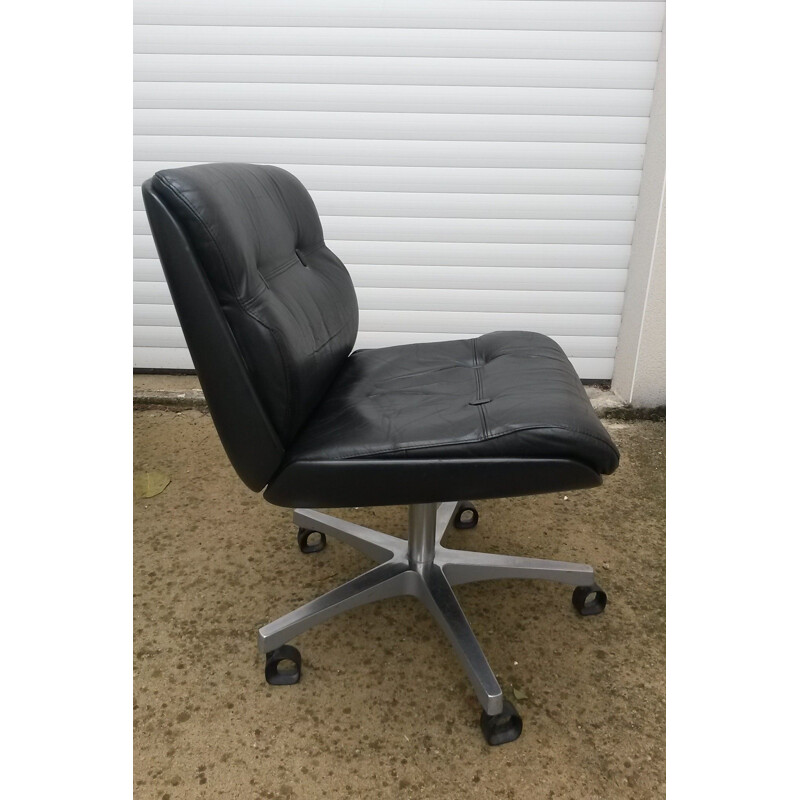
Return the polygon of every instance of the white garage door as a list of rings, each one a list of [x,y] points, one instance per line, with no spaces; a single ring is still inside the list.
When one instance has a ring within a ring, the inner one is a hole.
[[[159,169],[215,160],[276,164],[293,172],[309,189],[318,207],[328,245],[348,265],[356,287],[362,316],[357,348],[463,337],[504,329],[536,330],[554,337],[564,348],[583,379],[608,379],[612,376],[665,3],[556,0],[292,0],[135,0],[134,327],[134,367],[191,369],[192,364],[174,312],[143,209],[140,184]]]

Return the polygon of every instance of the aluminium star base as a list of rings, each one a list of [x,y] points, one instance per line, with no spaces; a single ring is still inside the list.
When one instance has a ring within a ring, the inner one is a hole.
[[[522,723],[514,708],[503,696],[502,690],[451,587],[461,584],[492,579],[521,578],[551,580],[574,586],[573,603],[580,614],[587,616],[603,612],[607,595],[596,585],[593,567],[584,564],[456,550],[443,547],[440,541],[450,527],[473,527],[478,513],[468,501],[409,505],[409,534],[407,540],[392,536],[310,509],[295,509],[293,519],[300,529],[299,543],[303,552],[315,552],[325,546],[325,536],[329,535],[354,547],[379,563],[375,567],[259,629],[259,650],[267,655],[267,680],[271,683],[295,683],[300,677],[300,656],[296,649],[286,645],[290,640],[317,624],[343,612],[378,600],[411,594],[424,604],[447,636],[468,676],[483,708],[482,728],[489,744],[500,744],[516,739],[521,731]],[[293,670],[278,670],[278,662],[293,662]],[[309,546],[309,535],[315,531],[321,539]],[[464,512],[474,516],[464,523]]]

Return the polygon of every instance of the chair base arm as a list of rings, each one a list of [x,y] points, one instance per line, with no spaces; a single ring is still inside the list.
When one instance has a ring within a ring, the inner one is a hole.
[[[449,549],[440,542],[460,511],[460,501],[409,507],[409,540],[392,536],[310,509],[295,509],[293,520],[299,527],[321,532],[349,544],[379,563],[370,570],[261,628],[258,637],[260,651],[268,654],[315,625],[344,612],[375,601],[403,595],[414,596],[425,605],[451,643],[487,715],[501,714],[504,702],[502,691],[452,589],[456,585],[477,581],[508,578],[529,578],[555,581],[578,587],[595,587],[594,569],[590,565]]]

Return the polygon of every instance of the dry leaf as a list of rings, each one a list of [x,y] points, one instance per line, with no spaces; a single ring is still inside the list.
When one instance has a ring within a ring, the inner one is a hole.
[[[525,690],[519,689],[515,686],[512,687],[515,699],[520,700],[528,699],[528,695],[523,691]]]
[[[149,472],[140,472],[134,473],[134,497],[138,499],[154,497],[164,491],[171,481],[170,477],[163,473],[155,471]]]

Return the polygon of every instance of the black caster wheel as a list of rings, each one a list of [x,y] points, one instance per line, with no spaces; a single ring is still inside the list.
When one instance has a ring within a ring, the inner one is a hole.
[[[470,502],[466,501],[461,504],[454,518],[453,526],[457,529],[471,529],[477,526],[479,518],[478,512],[475,506]]]
[[[267,683],[271,685],[289,685],[297,683],[301,678],[302,661],[300,653],[296,648],[290,645],[283,645],[275,650],[268,652],[266,661],[265,676]]]
[[[512,704],[504,699],[503,709],[499,714],[489,715],[484,711],[481,716],[480,725],[486,742],[491,746],[496,746],[514,741],[520,736],[522,729],[522,719]]]
[[[576,610],[583,616],[597,615],[603,612],[607,603],[607,595],[598,585],[584,587],[578,587],[573,591],[572,603]]]
[[[315,553],[323,550],[326,546],[326,537],[324,533],[301,527],[298,531],[297,539],[300,550],[306,554]]]

